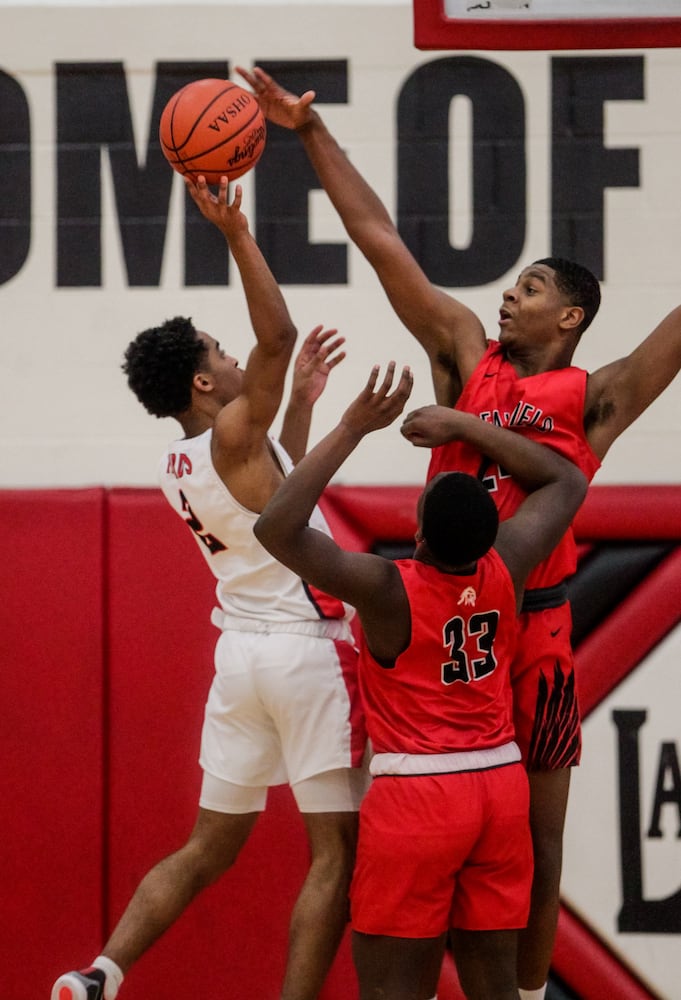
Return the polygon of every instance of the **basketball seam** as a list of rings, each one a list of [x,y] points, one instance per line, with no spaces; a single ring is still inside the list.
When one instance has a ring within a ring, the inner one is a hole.
[[[178,96],[178,99],[174,105],[171,113],[170,128],[171,136],[173,139],[173,151],[178,152],[190,140],[196,129],[199,123],[210,107],[218,100],[235,88],[237,85],[231,84],[218,94],[213,97],[203,108],[192,124],[191,128],[180,145],[175,142],[173,126],[175,113],[181,101],[182,90]]]

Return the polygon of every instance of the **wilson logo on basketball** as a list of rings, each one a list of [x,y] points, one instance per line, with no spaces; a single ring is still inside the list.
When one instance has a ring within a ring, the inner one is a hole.
[[[237,145],[232,156],[228,158],[227,163],[230,168],[238,166],[245,161],[249,162],[254,159],[259,146],[265,141],[265,131],[264,127],[257,127],[246,137],[242,146]]]

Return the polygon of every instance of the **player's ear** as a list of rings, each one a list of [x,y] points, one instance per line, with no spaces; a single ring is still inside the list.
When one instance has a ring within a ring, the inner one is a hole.
[[[584,319],[584,311],[582,307],[574,305],[568,306],[564,309],[560,324],[561,328],[567,332],[576,332],[581,325]]]
[[[214,384],[213,378],[209,373],[203,372],[196,372],[193,377],[192,386],[199,392],[204,393],[209,391],[213,388]]]

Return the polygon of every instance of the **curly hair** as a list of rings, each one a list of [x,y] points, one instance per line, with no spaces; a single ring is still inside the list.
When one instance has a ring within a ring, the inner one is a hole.
[[[157,417],[176,417],[190,406],[192,380],[207,351],[205,344],[198,338],[196,330],[190,318],[179,316],[165,321],[161,326],[147,329],[139,333],[125,350],[122,370],[127,377],[128,385],[148,412]]]
[[[498,514],[495,504],[482,482],[474,477],[460,472],[443,473],[434,479],[424,495],[421,522],[421,532],[432,554],[439,560],[450,566],[461,566],[473,562],[484,555],[494,543],[498,528]]]
[[[595,276],[585,267],[575,262],[566,259],[554,257],[548,257],[534,261],[535,264],[542,264],[551,268],[555,272],[557,288],[568,298],[571,304],[581,307],[584,311],[584,318],[577,332],[580,336],[589,326],[596,315],[600,306],[601,298],[600,284]]]

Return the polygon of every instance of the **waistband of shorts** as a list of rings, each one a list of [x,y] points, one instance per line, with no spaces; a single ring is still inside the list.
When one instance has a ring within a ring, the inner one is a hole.
[[[244,618],[227,614],[217,607],[211,611],[211,623],[223,631],[238,631],[265,634],[280,633],[299,634],[341,641],[353,642],[353,637],[349,622],[345,619],[334,619],[277,621],[273,620]]]
[[[562,605],[568,601],[568,592],[566,580],[550,587],[538,588],[525,590],[521,608],[521,612],[529,612],[543,610],[558,607]]]
[[[487,770],[516,763],[521,761],[520,748],[512,741],[498,747],[476,750],[437,754],[375,753],[370,763],[370,774],[375,777],[383,775],[397,775],[406,776]]]

